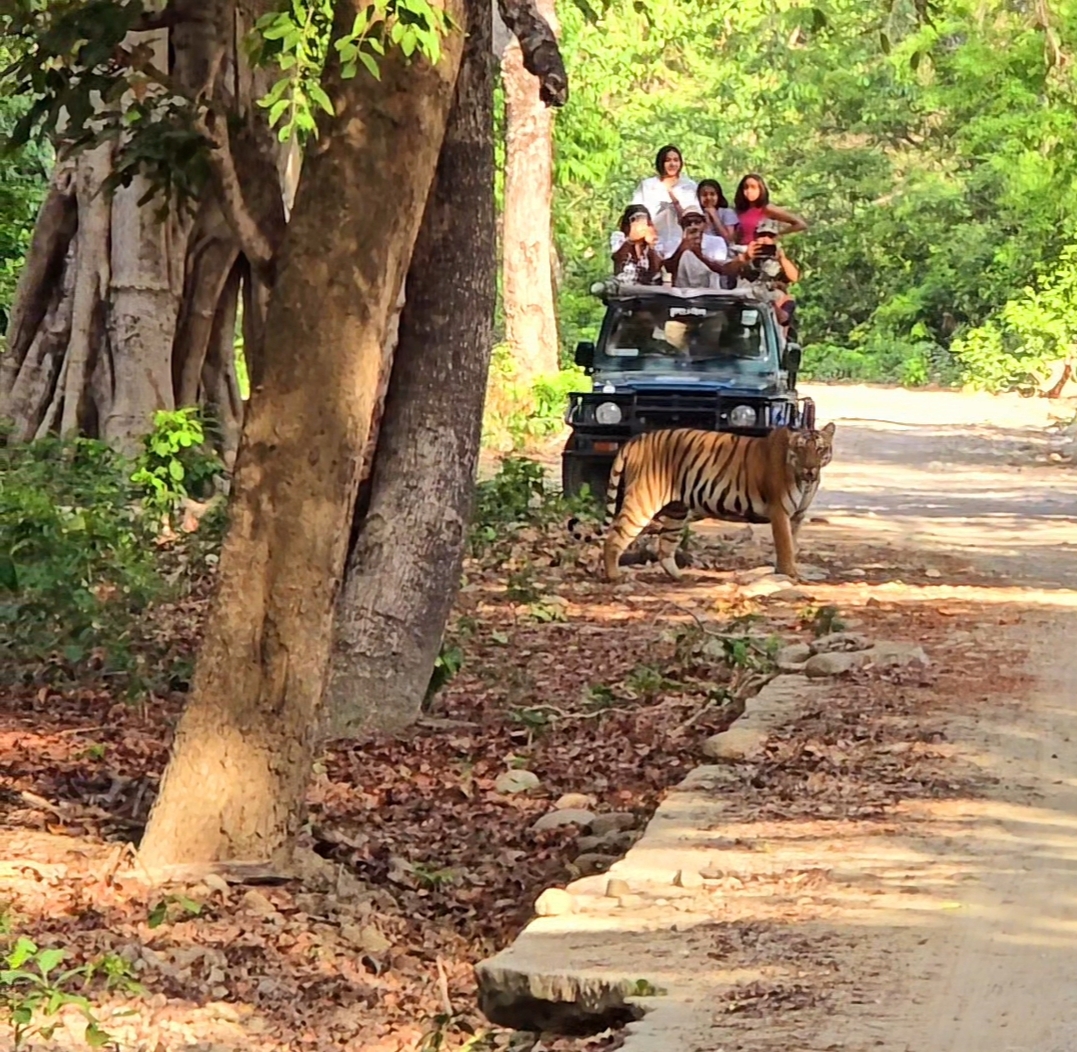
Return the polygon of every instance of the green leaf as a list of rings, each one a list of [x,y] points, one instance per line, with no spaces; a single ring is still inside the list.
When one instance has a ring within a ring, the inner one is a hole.
[[[370,54],[364,51],[360,51],[359,58],[368,71],[376,80],[380,81],[381,77],[380,70],[376,61]]]
[[[87,1025],[85,1031],[84,1038],[87,1044],[94,1048],[102,1048],[112,1040],[112,1036],[102,1029],[97,1022],[91,1020]]]
[[[67,956],[66,951],[61,948],[48,948],[40,951],[36,958],[38,966],[43,974],[47,974],[60,964]]]
[[[151,929],[159,927],[166,920],[167,916],[168,905],[167,900],[161,900],[151,908],[147,920],[148,925]]]
[[[172,479],[177,482],[182,482],[186,474],[182,462],[177,459],[171,459],[168,466],[169,473]]]
[[[320,106],[324,112],[330,116],[334,115],[334,110],[332,102],[320,84],[313,82],[309,88],[309,93],[314,102]]]
[[[5,553],[0,553],[0,589],[12,592],[18,592],[18,575],[16,569],[15,562],[9,554]]]
[[[11,968],[18,969],[38,952],[38,947],[32,940],[24,936],[20,936],[8,956],[7,962]]]

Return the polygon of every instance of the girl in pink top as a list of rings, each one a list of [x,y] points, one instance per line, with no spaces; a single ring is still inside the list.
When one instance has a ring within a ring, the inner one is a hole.
[[[742,178],[737,188],[734,199],[734,206],[738,219],[739,243],[748,244],[755,240],[756,229],[763,218],[770,218],[788,225],[783,234],[799,232],[807,229],[807,222],[797,215],[770,203],[767,184],[761,175],[750,173]]]

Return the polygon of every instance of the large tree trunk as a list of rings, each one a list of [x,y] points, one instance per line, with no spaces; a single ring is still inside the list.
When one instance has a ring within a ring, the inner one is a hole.
[[[555,312],[551,247],[552,149],[552,112],[541,102],[538,81],[525,69],[520,44],[514,39],[505,52],[501,67],[505,99],[505,133],[506,137],[503,222],[502,229],[503,300],[507,341],[513,352],[518,377],[526,381],[540,374],[556,372],[559,367],[559,343]],[[553,0],[539,0],[537,10],[556,31],[556,24]]]
[[[383,59],[380,82],[364,74],[342,81],[334,60],[325,80],[336,111],[306,157],[270,301],[259,386],[252,391],[234,476],[230,528],[221,554],[218,591],[198,661],[193,687],[141,848],[141,860],[150,870],[229,859],[287,863],[299,827],[328,668],[334,599],[344,563],[361,455],[368,436],[385,334],[423,213],[446,123],[464,40],[456,31],[445,40],[443,57],[435,68],[424,61],[405,63],[397,50]],[[334,32],[349,33],[364,0],[337,0]],[[457,24],[462,20],[462,0],[447,0],[445,10]]]
[[[209,405],[232,449],[240,427],[242,404],[221,394],[235,387],[234,355],[223,353],[222,325],[234,315],[240,284],[234,277],[236,260],[243,246],[222,205],[219,186],[207,188],[194,219],[171,210],[162,219],[160,198],[140,207],[137,202],[147,188],[141,178],[111,196],[98,191],[113,169],[114,142],[72,157],[61,153],[36,229],[10,318],[7,351],[0,362],[0,417],[13,420],[13,439],[24,442],[52,431],[98,436],[131,453],[150,427],[154,410],[193,404]],[[239,41],[270,0],[175,1],[176,27],[131,35],[129,44],[151,43],[157,65],[193,97],[203,95],[234,118],[235,164],[246,192],[246,205],[278,245],[285,219],[280,179],[289,174],[278,162],[282,152],[254,101],[267,90],[270,72],[248,70]],[[256,343],[247,352],[257,357]]]
[[[458,585],[469,520],[492,335],[495,253],[493,190],[491,7],[482,0],[468,0],[467,40],[454,104],[406,285],[406,299],[368,493],[361,496],[356,534],[337,604],[336,631],[326,716],[330,736],[356,735],[373,728],[397,730],[417,718]]]

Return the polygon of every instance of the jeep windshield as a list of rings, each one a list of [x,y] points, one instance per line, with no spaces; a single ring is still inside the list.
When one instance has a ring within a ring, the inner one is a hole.
[[[684,299],[627,300],[610,303],[604,331],[595,355],[595,372],[674,373],[700,374],[715,379],[749,378],[772,374],[775,368],[766,316],[759,304],[709,299],[695,302]]]

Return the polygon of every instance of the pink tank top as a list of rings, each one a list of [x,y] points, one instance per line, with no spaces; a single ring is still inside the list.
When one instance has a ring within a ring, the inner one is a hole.
[[[739,213],[738,218],[743,243],[748,244],[754,240],[758,224],[767,216],[764,208],[756,206]]]

